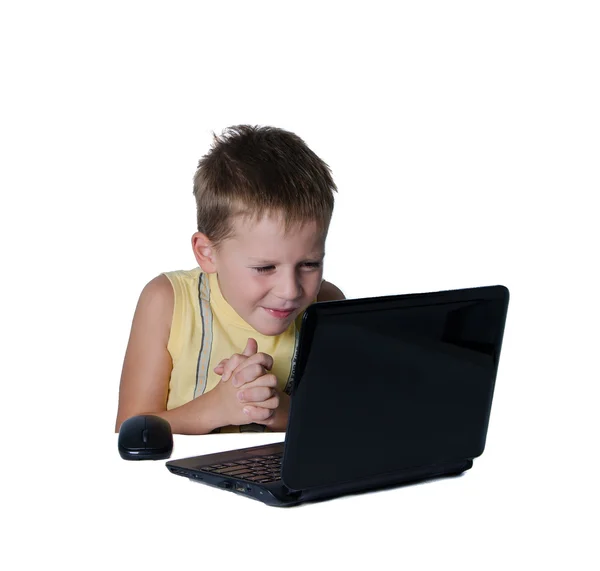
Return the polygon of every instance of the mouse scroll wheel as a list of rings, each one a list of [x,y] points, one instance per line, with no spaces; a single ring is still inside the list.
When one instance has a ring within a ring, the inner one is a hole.
[[[144,429],[142,432],[142,439],[144,443],[147,443],[148,441],[148,429]]]

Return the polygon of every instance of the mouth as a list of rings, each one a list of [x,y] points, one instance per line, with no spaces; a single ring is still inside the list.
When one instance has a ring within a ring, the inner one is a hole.
[[[268,308],[264,307],[265,311],[269,314],[279,319],[283,319],[288,317],[298,308],[294,308],[287,310],[281,310]]]

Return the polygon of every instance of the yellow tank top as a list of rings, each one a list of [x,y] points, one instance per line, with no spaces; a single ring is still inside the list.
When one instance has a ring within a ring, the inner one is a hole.
[[[173,365],[170,379],[167,403],[167,410],[178,407],[211,390],[219,383],[220,377],[213,370],[222,359],[231,357],[234,353],[241,353],[246,345],[248,337],[254,337],[258,344],[258,351],[272,355],[274,363],[272,372],[278,378],[278,388],[289,393],[291,389],[291,367],[297,344],[302,314],[296,319],[284,333],[276,336],[265,336],[256,331],[240,317],[224,298],[220,290],[216,274],[205,274],[199,267],[192,270],[164,272],[172,285],[174,293],[174,308],[170,335],[167,348],[171,356]],[[265,431],[265,426],[253,423],[241,426],[222,427],[221,432]]]

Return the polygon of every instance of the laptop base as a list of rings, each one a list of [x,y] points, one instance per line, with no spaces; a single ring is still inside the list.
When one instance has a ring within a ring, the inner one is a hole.
[[[224,462],[237,460],[246,457],[250,454],[270,454],[283,450],[283,443],[278,443],[197,457],[169,461],[167,467],[171,473],[188,478],[192,481],[199,482],[260,501],[268,505],[280,507],[289,507],[303,503],[324,500],[347,494],[358,493],[410,484],[440,477],[459,475],[473,466],[473,459],[468,459],[414,468],[405,469],[401,471],[348,482],[340,482],[330,486],[322,486],[300,491],[291,490],[284,485],[283,481],[261,484],[202,471],[202,465],[209,465],[217,461]]]

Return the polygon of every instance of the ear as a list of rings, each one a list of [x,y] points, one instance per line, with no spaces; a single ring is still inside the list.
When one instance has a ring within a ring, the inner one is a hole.
[[[199,232],[193,234],[191,241],[192,243],[192,247],[196,261],[205,273],[216,273],[216,249],[207,236]]]

